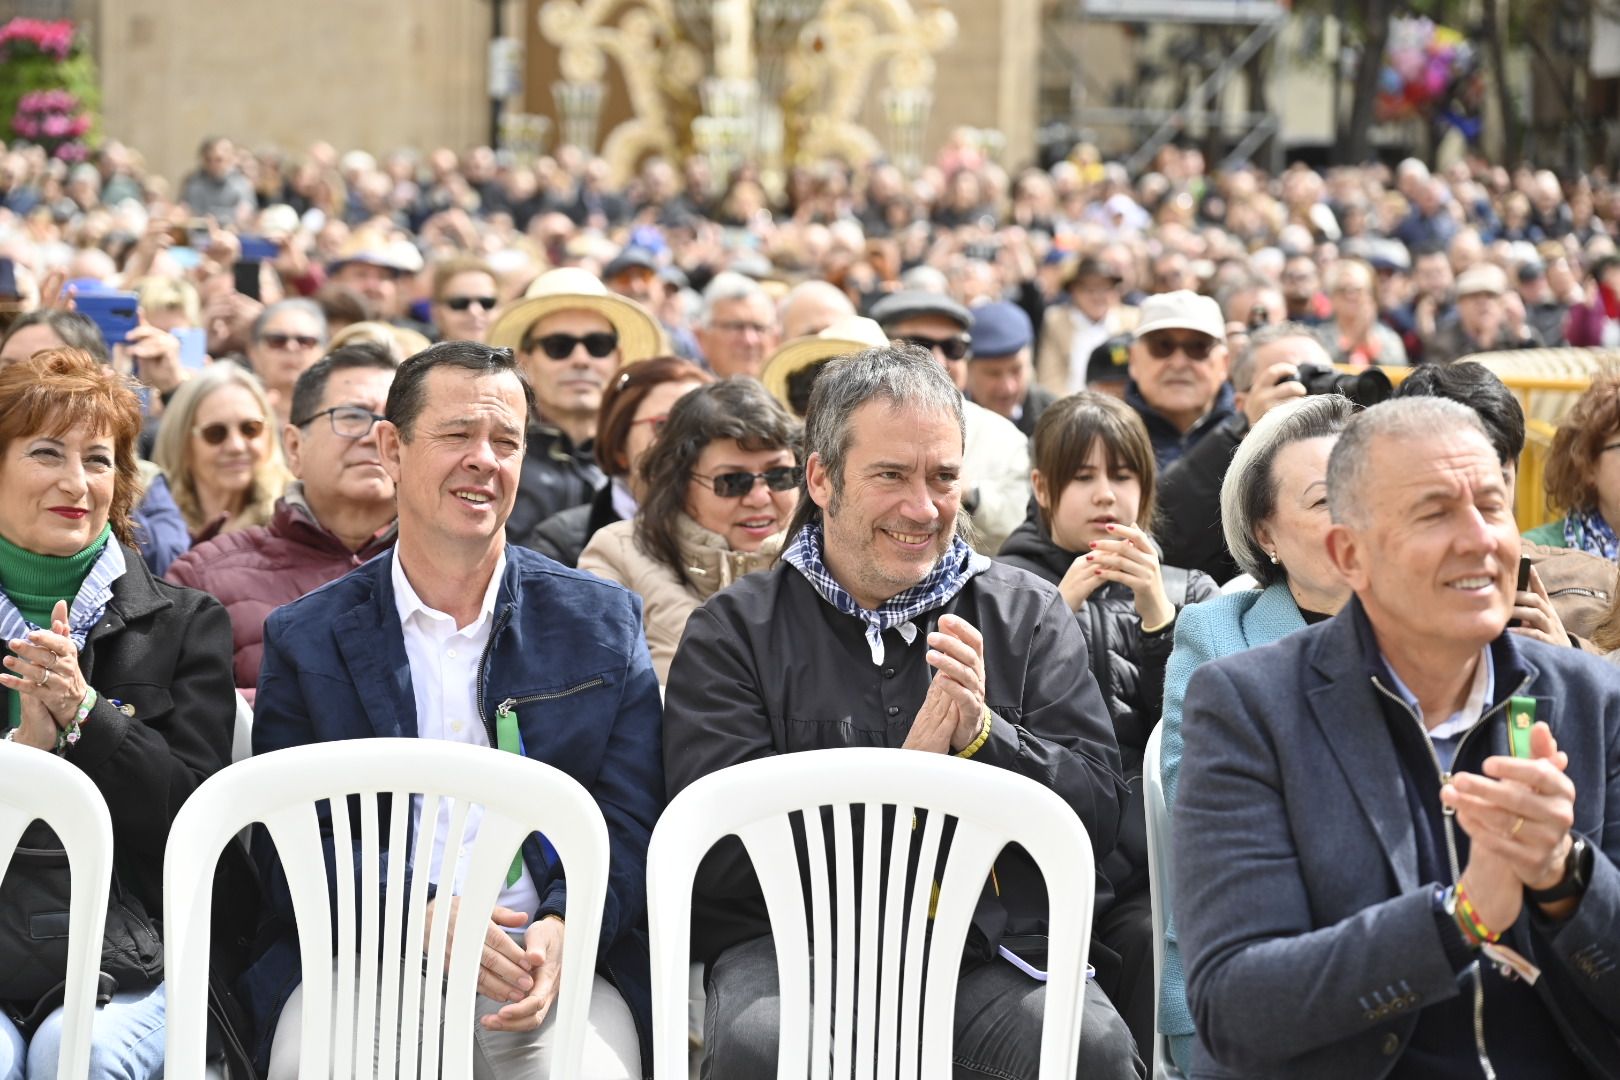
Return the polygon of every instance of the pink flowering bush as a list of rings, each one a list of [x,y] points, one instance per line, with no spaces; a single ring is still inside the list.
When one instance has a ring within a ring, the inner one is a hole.
[[[0,25],[0,139],[14,137],[40,146],[53,156],[70,164],[88,158],[95,128],[95,111],[99,95],[93,61],[80,42],[72,22],[17,18]]]

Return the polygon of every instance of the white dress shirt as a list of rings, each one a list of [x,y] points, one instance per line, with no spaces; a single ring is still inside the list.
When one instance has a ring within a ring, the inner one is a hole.
[[[478,667],[493,628],[495,600],[507,561],[503,549],[482,600],[477,619],[458,631],[454,617],[427,606],[412,587],[401,566],[396,549],[392,557],[392,578],[416,706],[418,736],[485,747],[492,745],[477,707]],[[539,907],[538,892],[526,865],[517,881],[503,889],[497,904],[533,916]],[[430,882],[439,883],[450,819],[450,806],[441,802],[430,867]],[[468,808],[463,844],[470,844],[476,837],[484,808],[475,805]],[[460,894],[466,869],[458,858],[453,893]],[[422,796],[413,796],[413,822],[419,833]]]

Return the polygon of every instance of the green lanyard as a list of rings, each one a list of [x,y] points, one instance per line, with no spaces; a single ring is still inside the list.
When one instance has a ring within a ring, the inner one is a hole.
[[[504,701],[497,709],[495,716],[495,725],[498,747],[502,751],[522,755],[522,749],[516,713]],[[521,875],[523,867],[521,850],[515,855],[507,876],[505,884],[509,888],[517,882]]]
[[[1510,699],[1508,713],[1509,718],[1508,731],[1512,757],[1528,759],[1532,756],[1531,747],[1531,732],[1536,720],[1536,699],[1526,696],[1515,696]]]

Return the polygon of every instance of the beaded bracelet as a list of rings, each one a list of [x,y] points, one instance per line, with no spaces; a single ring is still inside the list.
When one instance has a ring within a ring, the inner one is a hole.
[[[981,720],[981,725],[979,733],[975,740],[961,750],[957,752],[955,756],[966,759],[972,757],[984,744],[988,739],[991,732],[994,715],[986,705]]]
[[[87,718],[97,701],[97,693],[93,687],[87,687],[86,695],[76,708],[74,718],[66,730],[59,730],[54,752],[60,755],[78,742],[81,736],[81,723]]]

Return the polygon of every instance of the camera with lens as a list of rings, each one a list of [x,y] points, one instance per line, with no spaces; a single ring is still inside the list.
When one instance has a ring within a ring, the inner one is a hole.
[[[1339,394],[1364,407],[1371,407],[1393,397],[1393,386],[1387,374],[1375,366],[1356,373],[1342,373],[1325,366],[1306,364],[1299,367],[1298,375],[1279,380],[1280,382],[1295,381],[1303,384],[1308,395]]]

